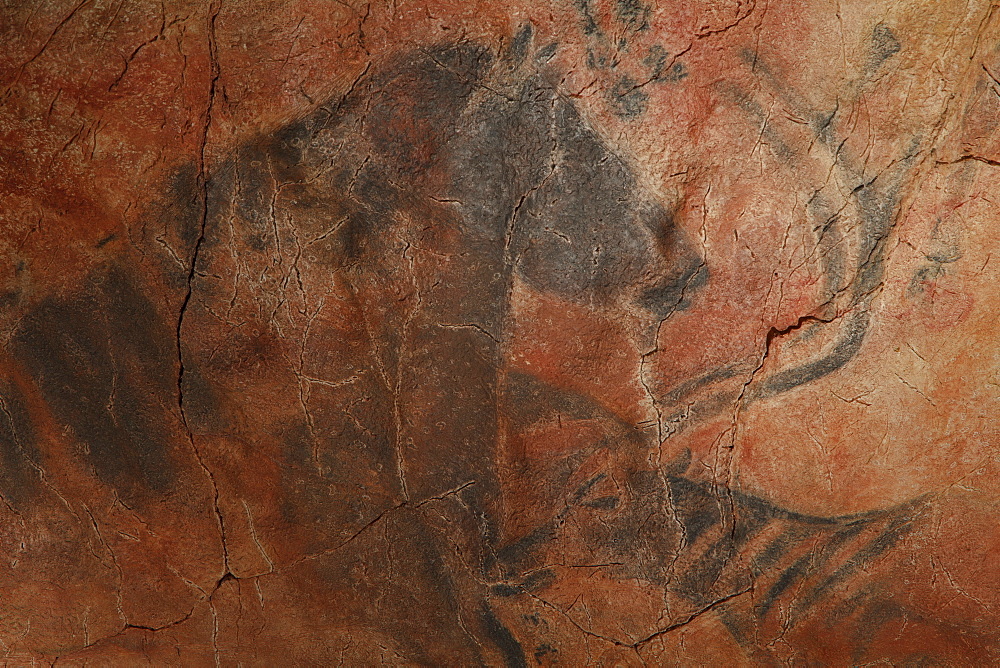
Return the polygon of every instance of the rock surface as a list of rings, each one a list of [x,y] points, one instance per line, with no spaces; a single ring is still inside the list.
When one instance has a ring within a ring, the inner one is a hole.
[[[53,0],[0,7],[0,334],[0,649],[8,665],[626,665],[993,665],[1000,661],[1000,555],[998,271],[992,252],[1000,226],[1000,7],[987,1],[729,0],[378,1],[260,0],[197,2]]]

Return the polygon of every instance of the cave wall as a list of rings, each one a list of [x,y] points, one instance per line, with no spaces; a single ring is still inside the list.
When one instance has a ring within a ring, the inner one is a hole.
[[[1000,10],[992,2],[809,0],[700,1],[216,0],[209,2],[54,0],[0,6],[0,536],[0,651],[9,665],[334,665],[992,665],[1000,660],[999,464],[996,234],[1000,228]]]

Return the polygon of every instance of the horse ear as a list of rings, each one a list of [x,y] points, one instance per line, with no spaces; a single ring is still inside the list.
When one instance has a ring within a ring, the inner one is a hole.
[[[409,53],[372,79],[370,103],[367,107],[363,133],[377,153],[385,158],[385,163],[400,176],[419,177],[438,161],[442,153],[441,149],[455,133],[457,119],[472,97],[478,83],[489,71],[493,58],[487,47],[470,43],[444,45]]]
[[[536,64],[543,65],[552,59],[555,55],[559,46],[559,42],[551,42],[537,51],[535,55]]]
[[[530,21],[522,25],[511,41],[504,56],[515,65],[521,65],[529,52],[533,40],[534,28]]]

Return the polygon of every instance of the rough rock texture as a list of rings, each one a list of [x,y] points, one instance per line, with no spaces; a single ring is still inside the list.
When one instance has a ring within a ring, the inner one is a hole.
[[[156,3],[145,0],[7,0],[0,9],[0,602],[0,649],[9,665],[374,665],[994,665],[1000,662],[1000,520],[997,327],[1000,261],[990,261],[1000,227],[1000,8],[988,1],[752,0],[411,0],[226,0]]]

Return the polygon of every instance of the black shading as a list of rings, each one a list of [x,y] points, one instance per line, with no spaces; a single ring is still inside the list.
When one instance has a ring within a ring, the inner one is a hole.
[[[606,18],[595,13],[597,4],[589,0],[571,0],[577,12],[586,47],[585,66],[590,69],[601,72],[614,82],[605,87],[605,96],[612,112],[625,121],[641,117],[648,108],[649,94],[645,88],[649,84],[677,83],[687,75],[684,65],[672,59],[669,73],[665,71],[669,56],[661,44],[654,44],[648,47],[645,57],[640,58],[635,54],[636,38],[650,29],[652,6],[641,0],[613,0]],[[602,28],[598,21],[608,23],[607,28]]]
[[[357,398],[344,408],[353,420],[318,414],[313,424],[291,423],[283,427],[284,520],[311,528],[318,541],[358,517],[363,523],[394,506],[391,498],[371,507],[339,491],[352,489],[347,446],[363,442],[374,466],[385,467],[398,451],[407,487],[378,490],[413,506],[474,479],[459,497],[482,531],[481,576],[495,581],[511,573],[519,577],[493,586],[492,595],[502,598],[545,588],[555,576],[544,568],[527,577],[518,576],[556,534],[548,525],[507,545],[496,523],[498,404],[507,393],[538,397],[533,410],[593,415],[592,401],[553,395],[529,377],[501,375],[501,348],[515,272],[532,287],[581,304],[634,305],[660,315],[680,307],[679,286],[702,284],[694,275],[702,264],[665,208],[641,189],[629,165],[591,129],[530,53],[533,29],[526,24],[499,60],[475,44],[442,45],[406,55],[358,82],[351,94],[240,146],[208,182],[208,217],[190,309],[199,317],[210,317],[203,304],[227,304],[230,297],[211,276],[214,258],[232,252],[231,243],[265,255],[278,251],[282,241],[272,211],[280,192],[288,197],[295,224],[335,222],[314,250],[317,265],[337,274],[360,297],[421,276],[395,273],[400,215],[417,212],[458,241],[447,270],[421,286],[419,303],[405,323],[399,318],[371,335],[375,342],[340,375],[364,374],[351,388]],[[210,388],[261,364],[281,364],[266,318],[230,335],[230,348],[206,360],[192,354],[183,383],[195,428],[226,427],[216,413],[225,399]],[[413,556],[412,578],[448,593],[443,547],[414,533],[404,541]],[[479,625],[512,665],[524,665],[524,649],[486,606]],[[642,506],[631,502],[629,527],[612,527],[607,537],[613,550],[625,554],[635,542]],[[584,488],[572,506],[590,512],[621,513],[625,499],[615,495],[591,495]],[[656,503],[656,475],[646,472],[632,481],[643,498]],[[634,427],[615,422],[615,440],[641,443]],[[406,638],[416,637],[413,623],[394,619],[389,626]],[[315,446],[320,445],[323,473],[310,472]],[[398,405],[399,429],[384,430]],[[569,461],[559,474],[566,484],[575,465]],[[453,592],[444,608],[455,608]],[[388,371],[368,374],[372,365]]]
[[[615,0],[615,11],[619,20],[633,30],[640,31],[648,30],[649,26],[649,18],[651,11],[651,7],[640,0]]]
[[[890,58],[900,51],[901,45],[892,30],[885,23],[879,23],[873,30],[872,35],[870,60],[868,66],[868,70],[873,70],[879,67]]]
[[[488,635],[500,650],[506,665],[510,668],[525,668],[527,665],[525,653],[521,645],[508,628],[504,626],[486,602],[484,602],[481,611],[481,617]]]
[[[508,304],[515,276],[539,291],[592,307],[637,306],[662,317],[685,305],[711,277],[663,204],[643,191],[631,167],[585,120],[530,53],[534,29],[524,25],[499,60],[476,44],[443,45],[407,55],[358,83],[353,93],[242,147],[211,182],[212,223],[206,231],[206,258],[223,243],[221,219],[233,191],[244,241],[258,253],[277,243],[266,216],[277,184],[304,193],[296,205],[341,221],[317,251],[318,263],[342,275],[359,294],[400,280],[390,267],[400,214],[417,211],[459,241],[448,271],[422,290],[420,304],[405,324],[395,321],[377,334],[376,356],[390,377],[364,388],[358,423],[373,426],[401,405],[399,433],[366,429],[381,462],[398,451],[406,469],[408,504],[416,505],[474,479],[459,498],[482,532],[483,550],[475,567],[494,604],[530,593],[542,594],[557,576],[544,566],[546,553],[572,514],[600,514],[600,521],[581,523],[594,558],[615,565],[615,576],[653,582],[701,607],[757,584],[767,592],[756,613],[766,618],[795,585],[808,584],[810,594],[796,605],[804,616],[862,567],[888,550],[916,517],[912,507],[832,519],[795,513],[753,495],[707,483],[688,472],[690,452],[663,472],[646,467],[648,438],[587,397],[549,386],[531,375],[503,370]],[[522,536],[504,536],[498,519],[501,416],[520,428],[561,417],[602,422],[606,435],[553,467],[543,484],[566,492],[565,504]],[[838,370],[857,353],[869,324],[864,302],[881,281],[884,247],[898,202],[900,174],[865,180],[855,173],[855,197],[863,217],[853,305],[829,354],[766,378],[753,398],[783,392]],[[99,357],[110,355],[86,326],[63,337],[48,335],[52,323],[104,304],[100,289],[80,303],[48,305],[26,321],[18,339],[46,356],[26,356],[48,399],[81,430],[97,430],[93,396],[80,397],[48,382],[79,338]],[[411,514],[400,546],[409,552],[410,578],[436,593],[435,600],[415,603],[447,619],[457,619],[458,596],[446,565],[447,549]],[[297,523],[332,510],[336,500],[324,485],[341,475],[333,458],[325,480],[296,478],[286,516]],[[584,458],[602,449],[632,455],[631,467],[617,473],[618,493],[603,492],[606,474],[571,483]],[[484,601],[478,615],[479,627],[511,665],[526,665],[524,648]],[[151,477],[168,463],[161,447],[143,459],[117,431],[109,441],[121,467],[131,462],[148,487],[166,484]],[[301,425],[286,432],[287,467],[305,470],[313,438]],[[726,366],[674,389],[678,398],[739,371]],[[752,118],[765,118],[754,98],[733,86],[721,89]],[[734,559],[767,530],[778,533],[749,556],[754,568],[738,571]],[[99,475],[124,486],[125,471],[110,467],[106,451],[93,458]],[[393,618],[391,628],[410,642],[423,627],[411,618]],[[833,147],[832,116],[815,115],[820,141]],[[577,0],[587,34],[601,36],[587,0]],[[362,439],[363,427],[329,432],[332,442]],[[813,574],[836,557],[846,564],[817,583]],[[764,127],[774,151],[794,157],[775,131]],[[648,66],[664,77],[665,54],[652,54]],[[818,542],[823,548],[806,562],[800,548]],[[338,131],[355,143],[330,150]],[[617,9],[636,19],[635,2],[620,2]],[[331,581],[353,577],[346,566],[330,574]],[[121,343],[133,358],[142,359],[143,351]],[[197,296],[212,296],[207,284],[198,283]],[[620,95],[642,91],[633,80]],[[459,633],[451,622],[441,621],[448,633]],[[374,572],[386,562],[376,554]],[[308,192],[306,182],[324,186]]]
[[[141,500],[168,492],[175,477],[171,456],[171,434],[176,432],[177,422],[172,410],[177,398],[174,334],[122,268],[110,267],[93,273],[83,293],[65,298],[50,298],[38,304],[24,317],[12,341],[15,358],[25,365],[56,420],[71,428],[83,447],[83,459],[93,468],[99,480],[115,488],[124,500]]]
[[[36,496],[40,483],[38,469],[41,463],[36,433],[22,392],[14,383],[7,381],[0,389],[0,468],[0,494],[12,507],[20,512],[26,509]]]
[[[886,245],[897,215],[905,180],[913,166],[921,142],[915,137],[908,148],[884,173],[868,177],[844,147],[844,140],[835,131],[836,108],[831,112],[815,112],[803,96],[787,85],[758,53],[747,50],[741,54],[744,62],[768,83],[775,95],[804,118],[811,118],[816,140],[832,153],[837,169],[845,180],[854,184],[851,193],[861,220],[857,233],[857,248],[851,280],[847,286],[841,287],[848,274],[849,259],[843,248],[839,217],[830,204],[815,193],[809,200],[808,210],[819,219],[815,228],[824,274],[825,300],[816,310],[822,315],[842,293],[847,293],[848,301],[841,313],[828,321],[839,323],[837,338],[822,355],[793,367],[780,370],[756,384],[744,397],[747,403],[787,392],[838,371],[851,361],[862,347],[870,322],[869,303],[880,287],[884,276]],[[717,90],[761,126],[760,133],[776,156],[794,169],[800,159],[771,124],[767,123],[767,115],[752,95],[730,82],[721,82],[716,85]],[[666,394],[667,403],[677,403],[703,385],[730,375],[732,366],[709,371],[703,378],[684,382]],[[700,416],[712,415],[726,409],[728,392],[698,403]],[[889,40],[891,33],[875,28],[883,41]],[[825,316],[821,315],[817,319],[826,324]]]
[[[503,565],[507,580],[495,593],[509,598],[525,591],[518,583],[518,571],[526,573],[537,567],[549,543],[559,540],[560,527],[571,514],[598,505],[611,512],[599,522],[586,522],[594,559],[616,564],[619,576],[652,581],[702,607],[754,585],[763,592],[754,609],[757,619],[765,619],[793,587],[805,587],[793,609],[797,622],[813,612],[856,572],[879,557],[911,529],[927,507],[921,499],[888,509],[836,517],[817,516],[790,511],[752,494],[692,479],[686,469],[692,459],[683,453],[664,475],[652,470],[633,469],[615,474],[625,478],[624,492],[611,504],[606,496],[592,493],[606,477],[602,472],[586,480],[571,494],[571,504],[553,516],[552,520],[496,553]],[[539,384],[525,376],[516,384],[524,388],[509,396],[511,414],[523,417],[526,429],[534,421],[548,421],[556,410],[586,420],[588,404],[594,418],[604,413],[601,407],[582,396]],[[749,572],[737,565],[736,555],[753,564]],[[752,625],[753,621],[730,618],[732,624]],[[757,539],[766,532],[776,535],[766,542]],[[615,445],[594,443],[594,450]],[[831,571],[829,564],[842,563]]]
[[[572,0],[580,16],[582,29],[585,35],[590,36],[604,36],[596,21],[591,3],[591,0]]]
[[[508,48],[507,55],[508,59],[514,64],[520,64],[525,58],[532,43],[533,33],[533,27],[530,22],[523,25],[521,29],[515,35]]]

